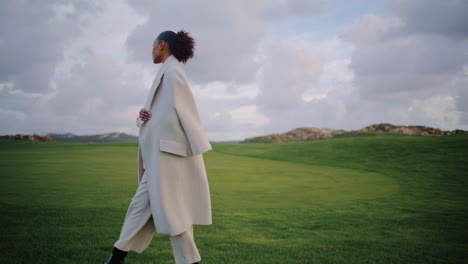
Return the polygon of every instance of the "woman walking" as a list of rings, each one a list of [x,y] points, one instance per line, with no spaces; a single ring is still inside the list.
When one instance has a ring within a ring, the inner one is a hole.
[[[193,225],[212,225],[210,191],[202,154],[212,149],[203,127],[196,104],[183,69],[180,63],[185,63],[193,57],[195,41],[187,32],[182,30],[176,33],[172,31],[165,31],[159,34],[153,44],[152,57],[155,64],[162,64],[154,80],[144,107],[140,112],[135,124],[140,128],[138,155],[138,188],[128,208],[119,238],[115,243],[112,253],[106,264],[123,263],[129,250],[140,253],[147,248],[155,232],[169,235],[176,264],[187,264],[198,263],[201,259],[194,240]]]

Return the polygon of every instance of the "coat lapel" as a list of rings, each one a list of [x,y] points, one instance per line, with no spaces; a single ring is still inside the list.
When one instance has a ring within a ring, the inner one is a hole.
[[[178,62],[178,60],[172,55],[170,55],[163,64],[159,70],[154,80],[150,91],[148,96],[147,97],[144,107],[144,109],[149,110],[151,109],[151,104],[153,100],[153,98],[158,88],[162,78],[165,72],[168,68],[169,66]]]

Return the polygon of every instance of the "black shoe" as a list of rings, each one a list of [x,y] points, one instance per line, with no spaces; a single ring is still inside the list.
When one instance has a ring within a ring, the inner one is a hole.
[[[114,246],[112,254],[109,258],[104,264],[124,264],[124,260],[128,252],[124,251],[121,250],[115,247]]]

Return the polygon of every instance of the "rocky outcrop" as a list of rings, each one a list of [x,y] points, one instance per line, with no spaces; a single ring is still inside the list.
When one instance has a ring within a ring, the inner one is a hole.
[[[277,143],[299,141],[305,141],[327,139],[346,132],[370,132],[393,133],[412,135],[419,135],[436,136],[460,134],[468,134],[468,131],[458,129],[450,131],[443,131],[439,129],[425,126],[398,126],[386,123],[381,123],[368,126],[359,130],[352,131],[336,130],[325,128],[315,128],[307,127],[297,128],[289,132],[280,134],[273,134],[262,136],[247,138],[241,142],[262,142]]]
[[[244,142],[267,142],[276,143],[296,141],[301,141],[318,140],[323,139],[330,138],[336,135],[346,132],[345,130],[336,130],[325,128],[318,128],[305,127],[301,128],[297,128],[289,132],[281,134],[272,134],[264,136],[253,137],[244,139]]]
[[[55,140],[48,136],[43,136],[35,134],[31,135],[27,135],[17,134],[15,135],[8,135],[0,136],[3,138],[17,140],[39,141],[48,142],[56,142]]]
[[[468,131],[458,129],[450,131],[445,131],[435,128],[424,126],[398,126],[386,123],[382,123],[380,124],[376,124],[368,126],[359,130],[363,132],[376,132],[395,133],[413,135],[423,135],[440,136],[444,135],[463,134],[468,134]]]

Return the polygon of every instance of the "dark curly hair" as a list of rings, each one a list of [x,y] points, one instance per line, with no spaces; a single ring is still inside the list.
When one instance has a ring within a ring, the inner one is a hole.
[[[185,63],[194,56],[195,40],[185,30],[181,30],[176,33],[172,31],[165,31],[159,34],[157,38],[158,41],[163,41],[168,43],[171,54],[175,56],[179,61]]]

